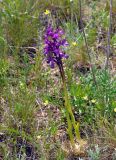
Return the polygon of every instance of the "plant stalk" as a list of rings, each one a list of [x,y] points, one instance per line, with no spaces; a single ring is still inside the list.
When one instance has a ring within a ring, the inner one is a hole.
[[[94,83],[97,87],[97,85],[96,79],[93,66],[91,57],[89,47],[87,42],[87,38],[86,37],[83,23],[82,18],[82,12],[81,14],[82,10],[81,0],[79,0],[79,18],[81,26],[81,30],[83,34],[84,39],[87,52],[89,60],[91,65],[90,64],[91,71],[93,78]]]
[[[68,93],[66,86],[65,74],[64,71],[63,66],[61,61],[61,65],[59,67],[60,72],[62,79],[64,92],[65,104],[67,115],[66,114],[67,118],[68,126],[68,132],[70,133],[69,137],[71,134],[70,140],[73,136],[73,140],[74,139],[72,131],[72,127],[74,127],[75,134],[77,139],[80,140],[81,138],[79,128],[79,122],[76,122],[75,119],[74,115],[72,111],[72,109],[69,98]]]

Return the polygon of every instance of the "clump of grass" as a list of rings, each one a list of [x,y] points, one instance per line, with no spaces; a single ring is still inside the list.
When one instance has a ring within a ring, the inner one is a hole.
[[[37,38],[38,34],[37,32],[38,30],[38,19],[39,11],[37,8],[37,1],[34,1],[30,0],[29,2],[25,1],[16,1],[18,0],[12,1],[6,0],[2,2],[1,3],[1,8],[2,22],[4,38],[6,42],[7,46],[10,50],[14,56],[17,56],[18,52],[19,54],[20,47],[25,46],[31,41],[35,38]],[[9,50],[8,51],[9,53]]]

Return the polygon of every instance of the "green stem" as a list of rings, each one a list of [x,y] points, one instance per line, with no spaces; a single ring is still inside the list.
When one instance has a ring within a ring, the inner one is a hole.
[[[79,123],[80,122],[76,123],[74,115],[72,111],[72,109],[69,98],[66,86],[65,76],[63,67],[62,62],[60,66],[59,65],[60,73],[62,78],[63,84],[64,93],[65,101],[66,113],[68,114],[66,114],[68,125],[68,132],[71,140],[72,142],[72,137],[74,142],[74,139],[72,131],[72,125],[74,128],[76,137],[79,141],[81,139],[79,129]]]
[[[71,121],[73,125],[75,132],[76,137],[79,141],[81,139],[79,129],[79,123],[80,122],[76,123],[74,115],[72,111],[72,107],[71,107],[68,95],[66,85],[66,83],[63,83],[64,90],[65,98],[65,102],[66,106],[65,104],[67,111],[68,109],[69,114],[71,118]]]
[[[68,127],[67,131],[70,138],[71,143],[73,146],[74,142],[74,137],[72,131],[72,125],[69,114],[67,108],[66,110],[66,115],[68,126]]]

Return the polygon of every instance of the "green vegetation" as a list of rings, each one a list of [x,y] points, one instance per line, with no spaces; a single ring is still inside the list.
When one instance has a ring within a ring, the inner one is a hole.
[[[0,5],[0,90],[0,160],[22,160],[26,159],[41,160],[71,160],[75,159],[84,160],[106,160],[116,160],[116,72],[116,37],[115,33],[116,29],[116,23],[115,19],[116,9],[116,2],[113,0],[82,0],[33,0],[1,0]],[[52,70],[46,62],[44,54],[44,40],[45,30],[49,23],[55,28],[59,27],[64,31],[64,35],[69,45],[63,48],[70,58],[62,60],[65,77],[64,78],[56,65]],[[81,138],[81,144],[75,133],[76,127],[78,127]],[[73,136],[74,146],[70,143],[70,132]],[[69,120],[72,130],[68,124],[68,120]],[[67,109],[69,113],[67,119]]]

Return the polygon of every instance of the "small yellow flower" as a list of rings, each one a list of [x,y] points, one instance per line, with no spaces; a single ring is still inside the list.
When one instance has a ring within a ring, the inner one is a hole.
[[[23,87],[24,85],[24,83],[22,82],[20,82],[20,86]]]
[[[49,103],[49,101],[47,100],[45,100],[44,104],[46,107]]]
[[[37,137],[38,141],[41,137],[41,135],[38,135]]]
[[[82,98],[85,100],[88,100],[88,96],[86,96]]]
[[[75,42],[76,41],[72,42],[72,46],[76,46],[78,44]]]
[[[25,88],[25,84],[24,83],[20,81],[19,84],[20,88],[23,89]]]
[[[46,9],[47,10],[43,13],[46,15],[50,14],[50,11]]]
[[[114,112],[116,112],[116,108],[114,108]]]
[[[91,100],[92,103],[96,103],[96,100],[94,99]]]

